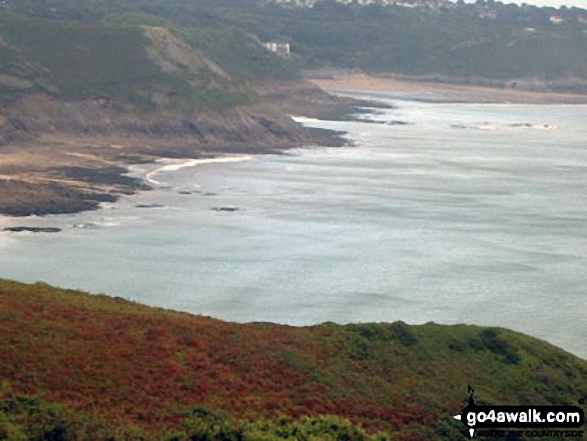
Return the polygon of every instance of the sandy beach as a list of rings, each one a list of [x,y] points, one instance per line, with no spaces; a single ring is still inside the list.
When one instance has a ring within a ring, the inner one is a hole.
[[[156,162],[168,164],[151,171],[144,178],[150,183],[156,185],[162,184],[153,177],[162,172],[173,171],[188,167],[192,167],[204,164],[247,161],[253,158],[248,155],[240,155],[238,156],[221,156],[213,158],[179,160],[171,158],[161,158]]]
[[[398,93],[423,95],[424,100],[434,102],[457,102],[490,103],[537,104],[587,104],[587,95],[569,94],[550,92],[539,92],[490,87],[467,85],[461,85],[379,77],[363,74],[344,74],[336,75],[331,79],[309,79],[312,83],[329,92],[336,91],[394,92]]]

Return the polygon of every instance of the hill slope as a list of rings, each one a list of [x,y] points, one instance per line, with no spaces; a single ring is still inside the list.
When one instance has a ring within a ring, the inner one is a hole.
[[[57,21],[5,14],[0,16],[0,144],[29,140],[36,135],[51,133],[72,135],[76,137],[108,136],[114,139],[133,138],[137,142],[171,145],[188,143],[206,150],[233,150],[244,147],[289,147],[316,140],[309,132],[261,99],[248,82],[274,80],[299,80],[298,71],[276,55],[264,48],[259,40],[244,31],[155,26],[142,24],[153,20],[132,16],[140,24],[121,23],[85,23],[68,20]]]
[[[468,384],[475,386],[479,403],[506,404],[574,404],[587,394],[587,362],[541,341],[508,330],[473,326],[407,325],[403,323],[339,325],[331,324],[300,328],[268,324],[238,324],[138,305],[125,300],[56,289],[44,284],[28,285],[0,280],[0,431],[5,418],[16,429],[29,408],[61,417],[70,433],[90,427],[119,431],[131,427],[156,440],[171,430],[194,434],[194,411],[199,415],[222,415],[218,421],[248,420],[313,417],[315,426],[322,416],[345,418],[369,432],[385,431],[393,439],[462,438],[462,427],[449,417],[462,409]],[[57,403],[70,410],[55,411],[48,403]],[[35,402],[19,397],[37,395]]]
[[[16,16],[0,17],[0,99],[8,99],[40,91],[59,98],[91,99],[98,96],[122,99],[142,110],[148,110],[158,106],[171,107],[175,110],[217,110],[241,104],[249,104],[255,101],[253,93],[240,86],[224,71],[196,48],[191,46],[164,27],[116,24],[91,24],[68,21],[39,20]]]
[[[236,28],[258,36],[262,41],[279,40],[290,42],[297,62],[307,68],[326,67],[360,69],[367,72],[389,73],[434,79],[520,88],[541,89],[555,88],[561,91],[586,92],[587,84],[587,11],[579,8],[540,8],[530,5],[505,4],[498,1],[456,2],[447,1],[403,2],[385,6],[383,1],[374,2],[325,0],[312,0],[313,7],[292,7],[299,3],[279,0],[199,0],[191,2],[154,0],[139,2],[112,0],[108,2],[72,2],[68,0],[54,0],[49,4],[32,0],[22,0],[9,7],[21,13],[44,17],[56,17],[87,21],[107,21],[140,17],[144,23],[160,20],[189,28],[205,29]],[[209,56],[220,63],[223,53],[215,49]],[[227,38],[214,38],[214,46]],[[406,3],[421,4],[417,7],[405,7]],[[199,48],[210,47],[205,41]]]

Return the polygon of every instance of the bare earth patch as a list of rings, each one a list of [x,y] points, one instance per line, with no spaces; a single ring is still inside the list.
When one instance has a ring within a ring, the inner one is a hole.
[[[310,82],[328,91],[359,91],[382,92],[394,92],[423,95],[425,101],[436,102],[501,103],[526,104],[587,104],[587,95],[572,94],[549,92],[540,92],[470,85],[459,85],[411,80],[378,77],[364,74],[343,74],[325,79],[311,79]]]

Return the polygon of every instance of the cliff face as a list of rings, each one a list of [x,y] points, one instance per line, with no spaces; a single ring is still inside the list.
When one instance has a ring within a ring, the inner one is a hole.
[[[27,96],[15,104],[0,122],[1,138],[5,143],[20,139],[39,140],[61,136],[67,138],[115,140],[152,145],[159,147],[184,145],[177,154],[191,155],[203,151],[247,150],[262,152],[269,148],[286,148],[307,143],[319,142],[312,134],[279,110],[263,104],[232,107],[224,110],[200,112],[165,109],[143,112],[132,110],[115,100],[107,98],[79,101],[58,99],[45,95]]]

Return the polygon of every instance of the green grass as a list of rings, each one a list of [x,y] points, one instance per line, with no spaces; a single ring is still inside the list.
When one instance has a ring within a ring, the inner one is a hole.
[[[0,76],[0,99],[10,101],[29,93],[43,92],[59,98],[68,100],[91,99],[102,96],[122,98],[139,110],[170,110],[187,112],[208,111],[217,111],[236,106],[247,105],[255,102],[254,94],[217,68],[198,50],[185,45],[170,49],[165,46],[156,47],[159,41],[150,38],[143,26],[126,24],[84,23],[9,16],[0,18],[0,35],[10,46],[0,48],[0,75],[5,75],[4,82]],[[160,59],[172,61],[173,69],[167,69],[148,51],[155,51]],[[190,60],[185,66],[182,60]],[[198,66],[192,68],[190,63]]]
[[[124,93],[128,90],[139,89],[150,82],[161,82],[164,78],[161,71],[148,57],[146,51],[147,41],[138,27],[126,27],[60,22],[46,20],[18,19],[4,21],[0,29],[1,35],[20,49],[23,56],[32,64],[39,67],[37,72],[46,81],[55,86],[59,94],[68,97],[84,98],[89,96],[117,94]]]
[[[300,78],[298,67],[295,60],[281,58],[261,46],[260,41],[251,34],[235,28],[230,29],[220,28],[204,28],[195,27],[183,29],[181,35],[191,44],[199,49],[234,78],[241,80],[295,80]]]
[[[328,0],[320,1],[312,8],[285,8],[259,0],[207,0],[170,2],[165,0],[132,1],[126,0],[97,0],[93,1],[53,0],[49,3],[35,0],[14,1],[8,9],[24,14],[47,18],[61,18],[90,22],[110,21],[184,27],[192,30],[199,40],[195,44],[230,73],[243,78],[251,76],[278,78],[295,74],[297,62],[308,68],[323,67],[352,68],[366,71],[425,76],[432,78],[457,78],[461,81],[485,79],[501,83],[522,79],[564,82],[570,87],[584,88],[587,77],[587,35],[584,25],[576,20],[586,12],[576,8],[568,8],[557,12],[565,16],[564,24],[554,25],[549,19],[555,12],[553,8],[541,8],[496,2],[485,4],[467,2],[456,9],[439,11],[398,7],[343,5]],[[269,58],[240,38],[243,34],[255,36],[264,41],[278,39],[290,42],[297,57],[293,65]],[[480,12],[488,8],[496,14],[493,19],[479,17]]]

